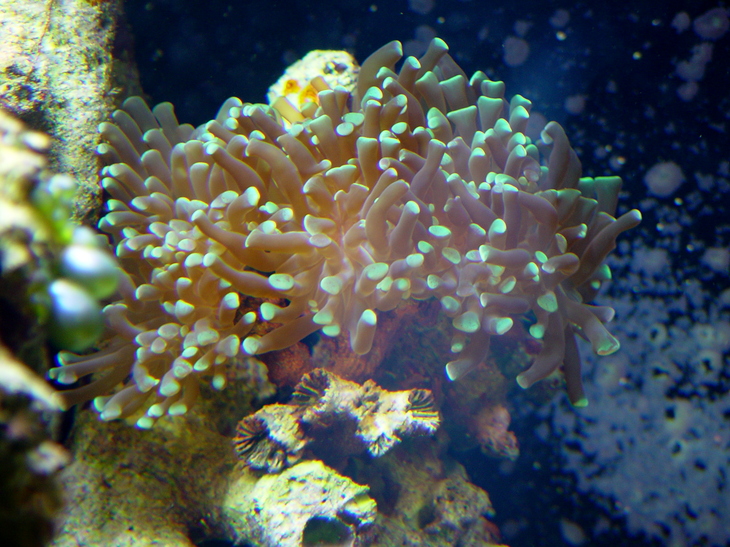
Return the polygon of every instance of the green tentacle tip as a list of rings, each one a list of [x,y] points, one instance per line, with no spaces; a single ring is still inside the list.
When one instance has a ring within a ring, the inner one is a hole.
[[[519,386],[524,389],[528,389],[531,385],[528,380],[527,380],[523,374],[521,374],[516,377],[516,381]]]
[[[608,333],[608,336],[600,343],[596,349],[596,353],[600,356],[605,356],[610,355],[614,353],[620,349],[620,344],[618,340],[614,337]]]

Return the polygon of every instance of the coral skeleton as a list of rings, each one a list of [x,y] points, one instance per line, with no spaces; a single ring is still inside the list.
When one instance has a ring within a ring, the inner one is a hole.
[[[402,58],[402,45],[395,40],[375,52],[362,64],[355,88],[320,89],[316,101],[299,108],[282,97],[270,106],[247,104],[236,98],[226,100],[215,119],[198,128],[179,124],[169,102],[150,110],[140,98],[129,98],[100,129],[104,142],[98,149],[106,163],[102,185],[110,197],[99,229],[111,235],[125,271],[120,300],[103,309],[110,336],[98,353],[81,356],[63,352],[51,376],[66,385],[99,371],[91,383],[63,392],[66,406],[94,397],[103,420],[144,413],[136,425],[149,428],[160,416],[186,413],[198,395],[200,376],[211,376],[214,388],[225,386],[224,363],[241,355],[254,355],[286,348],[319,329],[326,336],[346,335],[355,354],[368,354],[377,330],[379,313],[395,309],[403,300],[437,298],[455,328],[451,347],[456,357],[445,365],[448,377],[455,381],[480,364],[489,351],[490,337],[505,334],[521,316],[530,320],[529,335],[544,342],[540,354],[516,380],[524,389],[563,366],[570,401],[585,405],[575,334],[588,339],[597,355],[608,355],[620,346],[604,325],[614,316],[612,309],[588,304],[611,273],[602,263],[620,233],[640,223],[637,209],[614,218],[621,182],[618,177],[581,178],[581,165],[560,124],[549,122],[535,143],[525,135],[531,103],[518,95],[506,101],[503,83],[489,80],[481,71],[468,78],[448,54],[445,42],[435,38],[422,58]],[[260,299],[255,310],[241,307],[247,297]],[[262,335],[261,323],[274,325]],[[104,395],[123,383],[113,396]]]
[[[323,369],[316,369],[303,377],[296,387],[289,404],[271,404],[244,418],[238,424],[233,442],[237,454],[249,467],[275,473],[291,466],[304,457],[304,450],[319,442],[326,446],[319,451],[331,455],[336,452],[338,457],[367,451],[374,457],[383,455],[396,445],[403,437],[435,433],[441,421],[431,391],[420,389],[390,392],[382,389],[370,379],[361,385],[341,378]],[[331,446],[334,438],[336,446]]]

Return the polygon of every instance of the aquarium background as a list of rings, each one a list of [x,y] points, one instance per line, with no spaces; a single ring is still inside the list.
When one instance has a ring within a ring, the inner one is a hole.
[[[589,408],[572,410],[563,393],[548,401],[515,390],[509,409],[522,454],[515,463],[491,459],[474,450],[453,455],[466,466],[472,480],[489,492],[505,542],[514,547],[534,545],[730,545],[730,495],[727,484],[730,455],[729,281],[730,199],[730,33],[692,23],[712,9],[728,7],[719,1],[607,2],[411,0],[382,2],[338,1],[301,2],[130,0],[124,6],[143,87],[150,103],[172,101],[181,122],[200,124],[212,117],[224,99],[233,95],[251,102],[264,102],[266,90],[291,63],[313,49],[349,49],[359,61],[390,39],[403,41],[406,54],[419,55],[434,35],[447,41],[452,56],[468,74],[481,69],[491,78],[506,81],[508,97],[518,93],[533,101],[533,112],[563,124],[588,176],[619,174],[625,182],[618,213],[638,206],[645,217],[641,226],[623,237],[610,263],[615,280],[597,300],[617,308],[611,331],[622,341],[620,353],[599,359],[584,351]]]

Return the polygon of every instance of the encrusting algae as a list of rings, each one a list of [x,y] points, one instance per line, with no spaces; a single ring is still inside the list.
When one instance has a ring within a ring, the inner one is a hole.
[[[124,271],[119,300],[103,309],[109,335],[101,350],[86,356],[63,352],[50,376],[65,385],[94,374],[92,382],[61,393],[66,407],[91,398],[104,421],[136,415],[138,427],[149,428],[160,416],[186,413],[198,395],[200,377],[208,376],[217,390],[225,386],[224,366],[229,360],[284,349],[319,329],[325,336],[348,336],[353,353],[368,354],[376,334],[379,313],[395,309],[403,300],[436,298],[454,326],[451,349],[457,356],[445,365],[448,378],[458,380],[486,358],[491,337],[506,334],[519,316],[530,318],[529,336],[544,343],[533,364],[516,378],[525,389],[562,366],[571,402],[585,405],[575,334],[587,338],[598,355],[608,355],[620,346],[604,325],[613,318],[613,309],[588,304],[611,273],[603,262],[621,232],[638,224],[642,215],[635,209],[614,219],[621,181],[618,177],[581,178],[581,165],[559,124],[550,121],[535,143],[525,135],[531,103],[520,95],[506,101],[503,83],[491,81],[481,71],[468,78],[448,54],[445,42],[435,38],[422,58],[407,57],[395,73],[403,52],[399,41],[387,44],[364,61],[353,90],[339,86],[317,92],[317,100],[300,107],[282,99],[270,106],[246,104],[236,98],[227,99],[215,119],[198,128],[179,124],[169,102],[150,110],[141,99],[132,97],[101,128],[100,154],[107,163],[101,184],[111,197],[99,228],[111,236]]]

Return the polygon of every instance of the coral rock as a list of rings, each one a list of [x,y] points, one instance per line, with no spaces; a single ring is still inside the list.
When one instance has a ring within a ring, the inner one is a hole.
[[[234,482],[228,491],[225,502],[226,512],[237,516],[230,521],[235,523],[241,514],[248,528],[246,537],[262,547],[296,547],[321,544],[316,539],[319,534],[330,539],[326,544],[341,547],[353,547],[360,533],[374,522],[377,512],[376,504],[368,495],[368,487],[359,485],[335,472],[318,461],[303,461],[279,474],[262,476],[251,489],[245,479],[241,491]]]

